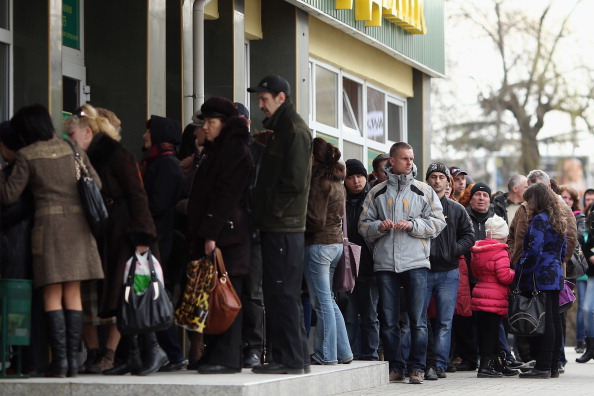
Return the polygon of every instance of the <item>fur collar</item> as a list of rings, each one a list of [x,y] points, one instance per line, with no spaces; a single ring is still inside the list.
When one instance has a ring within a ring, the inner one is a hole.
[[[346,169],[344,164],[337,162],[333,164],[320,164],[312,166],[312,178],[320,178],[335,181],[343,181],[346,175]]]
[[[102,132],[98,132],[93,138],[87,150],[87,154],[93,166],[98,172],[108,164],[115,153],[122,147],[121,143],[111,138]]]

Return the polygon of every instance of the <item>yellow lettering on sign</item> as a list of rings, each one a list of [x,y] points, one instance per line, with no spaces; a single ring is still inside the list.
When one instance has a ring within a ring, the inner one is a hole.
[[[391,22],[406,30],[412,34],[426,34],[426,28],[424,14],[423,0],[335,0],[335,5],[336,9],[353,9],[353,4],[355,7],[355,20],[360,21],[365,21],[365,27],[374,27],[381,26],[382,16]]]

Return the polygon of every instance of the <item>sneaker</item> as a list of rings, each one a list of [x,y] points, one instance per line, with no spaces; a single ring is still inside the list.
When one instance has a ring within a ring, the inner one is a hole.
[[[534,360],[532,360],[526,363],[525,363],[521,366],[519,368],[521,372],[527,372],[531,370],[535,367],[536,361]]]
[[[436,373],[438,378],[447,378],[446,371],[443,369],[439,367],[436,368]]]
[[[436,370],[432,367],[428,367],[427,369],[426,367],[424,378],[428,380],[438,380],[438,376]]]
[[[390,371],[389,374],[389,382],[393,383],[396,382],[400,382],[404,381],[405,377],[403,373],[394,371]]]
[[[412,370],[410,373],[409,384],[422,384],[423,382],[423,373],[420,371],[416,370]]]
[[[563,364],[561,363],[559,363],[558,366],[558,370],[559,374],[563,374],[565,373],[565,369]]]

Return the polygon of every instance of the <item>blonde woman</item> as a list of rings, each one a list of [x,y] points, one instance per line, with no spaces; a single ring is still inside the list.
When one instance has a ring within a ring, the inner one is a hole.
[[[109,215],[107,226],[97,238],[106,279],[99,286],[96,307],[88,307],[90,312],[96,312],[100,318],[114,318],[121,290],[125,262],[136,251],[142,254],[156,241],[156,231],[148,206],[148,202],[133,154],[121,145],[119,132],[105,117],[99,116],[97,110],[87,103],[76,111],[74,115],[66,120],[65,127],[69,137],[74,141],[87,153],[103,184],[102,193]],[[144,376],[158,370],[166,359],[153,334],[145,337],[146,360],[142,363],[136,336],[125,338],[128,360],[114,367],[114,354],[120,339],[120,335],[113,320],[107,326],[106,350],[101,353],[97,353],[99,346],[96,327],[90,325],[85,328],[85,339],[88,348],[97,358],[88,362],[87,371],[92,373],[123,374],[130,372]]]

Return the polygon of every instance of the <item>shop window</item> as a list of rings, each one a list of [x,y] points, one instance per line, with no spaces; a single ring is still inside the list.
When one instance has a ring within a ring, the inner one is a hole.
[[[367,138],[380,143],[385,143],[384,131],[385,123],[385,97],[384,93],[369,87],[367,89]]]
[[[343,142],[342,159],[345,161],[349,159],[357,159],[363,162],[363,146],[361,145],[344,140]]]
[[[402,124],[402,115],[403,107],[395,103],[388,102],[388,140],[392,142],[396,142],[403,141]]]
[[[338,111],[337,106],[337,94],[338,88],[337,79],[338,77],[336,73],[316,65],[315,78],[316,87],[315,96],[315,107],[316,121],[325,125],[335,128],[337,128]]]
[[[362,105],[362,85],[348,78],[343,78],[343,127],[356,131],[360,135],[362,136],[360,125],[362,114],[361,103]]]

